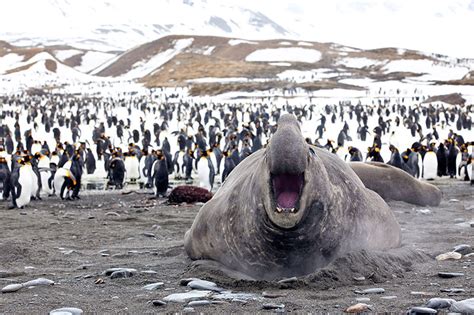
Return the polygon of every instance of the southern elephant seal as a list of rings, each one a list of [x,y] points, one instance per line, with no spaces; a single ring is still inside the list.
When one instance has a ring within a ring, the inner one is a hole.
[[[414,179],[411,175],[400,169],[389,165],[377,162],[368,162],[364,163],[356,162],[350,162],[350,166],[367,188],[372,190],[379,194],[385,201],[393,200],[404,201],[413,204],[424,206],[437,206],[441,203],[442,194],[439,188],[431,184]]]
[[[257,279],[269,280],[281,277],[296,276],[308,274],[326,265],[338,256],[352,250],[365,248],[376,249],[394,248],[400,245],[400,228],[390,209],[380,196],[365,187],[361,181],[346,163],[327,151],[310,146],[305,142],[297,121],[293,115],[283,115],[278,122],[278,128],[267,148],[255,152],[238,165],[212,199],[201,208],[191,228],[185,235],[185,250],[192,260],[212,260]]]

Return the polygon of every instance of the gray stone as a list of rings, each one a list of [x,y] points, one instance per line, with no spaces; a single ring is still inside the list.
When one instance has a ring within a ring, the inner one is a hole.
[[[413,307],[406,313],[409,314],[437,314],[437,310],[431,308],[423,307]]]
[[[194,280],[190,282],[186,285],[189,287],[196,290],[204,290],[211,291],[220,292],[224,291],[224,289],[217,287],[218,286],[214,283],[209,281],[201,280]]]
[[[144,232],[143,235],[147,237],[155,238],[155,234],[150,232]]]
[[[163,306],[167,305],[167,303],[163,301],[159,300],[152,300],[151,303],[155,306]]]
[[[246,302],[250,300],[255,301],[263,301],[263,297],[257,295],[252,293],[233,293],[229,291],[225,291],[220,294],[216,295],[213,296],[214,299],[223,300],[228,300],[235,301]]]
[[[183,309],[183,313],[191,313],[195,312],[195,309],[191,307],[186,307]]]
[[[207,291],[193,290],[193,291],[182,293],[176,293],[166,296],[166,297],[162,299],[166,302],[185,303],[191,301],[198,300],[209,297],[211,295],[212,291]]]
[[[24,287],[23,284],[10,284],[2,288],[1,292],[4,293],[10,293],[15,292],[19,290]]]
[[[79,315],[83,314],[83,311],[81,309],[77,308],[69,307],[64,307],[66,308],[61,308],[50,311],[49,315]]]
[[[441,278],[449,278],[462,277],[465,275],[461,272],[438,272],[438,276]]]
[[[464,289],[460,288],[450,288],[446,289],[440,289],[441,292],[454,293],[464,293],[465,291]]]
[[[163,287],[164,285],[164,283],[162,282],[156,282],[158,283],[153,283],[143,286],[142,289],[151,291],[156,290]]]
[[[211,302],[207,300],[196,300],[198,301],[193,301],[189,302],[187,306],[189,307],[193,307],[206,306],[211,304]]]
[[[263,307],[264,310],[283,309],[285,306],[284,304],[280,304],[266,303],[268,304],[264,304]]]
[[[464,276],[464,273],[454,272],[439,272],[438,275],[439,277],[444,278],[449,278],[460,277]]]
[[[442,298],[432,298],[427,302],[425,306],[429,308],[436,309],[443,309],[448,308],[456,301],[452,299]]]
[[[298,280],[297,277],[290,277],[292,278],[287,278],[279,280],[278,283],[282,284],[283,283],[292,283],[297,281]]]
[[[187,286],[188,283],[195,280],[200,280],[202,279],[194,278],[184,278],[186,279],[181,279],[180,281],[180,285],[183,286]]]
[[[354,292],[358,294],[380,294],[385,293],[385,290],[382,288],[368,288],[370,289],[360,290],[355,290]]]
[[[365,298],[366,297],[362,298],[356,298],[355,301],[358,302],[370,302],[371,299],[369,298]]]
[[[38,279],[31,280],[27,282],[23,283],[24,288],[25,287],[42,286],[54,285],[54,281],[44,278],[36,278]]]
[[[130,273],[136,273],[137,271],[136,269],[130,268],[109,268],[103,273],[107,276],[111,276],[114,272],[121,271],[128,271]]]
[[[262,295],[264,298],[275,298],[284,297],[288,295],[284,293],[274,292],[263,292]]]
[[[396,296],[383,296],[381,297],[380,298],[380,299],[387,300],[393,300],[399,298]]]
[[[356,281],[360,281],[358,282],[363,281],[364,281],[367,279],[363,276],[358,276],[360,277],[354,277],[352,278]]]
[[[111,279],[125,278],[129,278],[133,276],[134,274],[134,273],[128,270],[124,269],[125,270],[120,270],[113,272],[110,276]]]
[[[466,244],[462,244],[455,246],[453,250],[455,252],[457,252],[463,255],[464,255],[468,254],[472,252],[472,249],[470,245]]]
[[[473,314],[474,312],[474,298],[469,298],[471,299],[468,299],[456,302],[452,304],[449,310],[451,312],[456,312],[466,314]]]

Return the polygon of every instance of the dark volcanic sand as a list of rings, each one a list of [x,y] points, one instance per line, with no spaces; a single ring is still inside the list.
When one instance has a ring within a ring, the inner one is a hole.
[[[449,251],[457,244],[474,244],[474,228],[468,224],[474,220],[474,188],[465,182],[441,180],[434,183],[443,190],[444,195],[441,207],[420,207],[398,202],[389,202],[403,228],[403,248],[383,254],[356,253],[343,257],[323,270],[282,288],[276,283],[263,282],[233,281],[220,275],[189,267],[191,262],[184,253],[183,236],[192,223],[200,206],[163,206],[163,200],[149,200],[149,195],[134,193],[129,194],[92,192],[83,196],[81,201],[63,202],[56,198],[46,198],[42,201],[34,201],[23,210],[6,210],[7,202],[0,202],[0,288],[12,283],[20,283],[40,277],[56,281],[54,286],[25,288],[14,293],[0,294],[0,313],[44,314],[58,307],[79,307],[87,313],[116,313],[181,312],[186,304],[169,303],[165,306],[156,307],[146,302],[155,299],[161,299],[168,294],[187,291],[179,285],[179,279],[190,276],[205,277],[234,292],[256,293],[259,297],[263,291],[280,292],[287,296],[262,300],[196,307],[197,311],[208,313],[223,312],[273,312],[261,310],[264,303],[286,304],[285,311],[307,312],[314,311],[339,312],[356,303],[355,298],[369,297],[374,311],[404,312],[412,306],[421,306],[431,297],[409,294],[413,291],[422,291],[437,297],[449,297],[440,289],[463,288],[465,292],[450,297],[459,300],[473,297],[473,257],[464,257],[460,260],[437,262],[433,257],[441,253]],[[136,268],[140,272],[129,279],[111,279],[101,274],[109,267]],[[385,294],[358,295],[353,291],[375,287],[385,288]],[[463,272],[464,277],[443,279],[436,275],[440,271]],[[154,282],[165,282],[164,288],[153,291],[142,290],[142,286]],[[368,280],[357,282],[352,278],[364,275]],[[381,296],[397,296],[396,300],[383,300]],[[431,209],[431,214],[421,214],[420,209]],[[109,250],[109,256],[102,257],[100,250]],[[155,270],[156,274],[140,273],[145,270]],[[99,278],[105,279],[103,284],[93,284]],[[152,232],[156,237],[144,236],[144,232]]]

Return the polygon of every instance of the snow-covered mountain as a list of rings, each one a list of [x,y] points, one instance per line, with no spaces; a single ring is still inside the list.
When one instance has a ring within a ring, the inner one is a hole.
[[[0,39],[16,45],[59,45],[67,44],[78,48],[105,51],[123,51],[164,36],[182,34],[224,36],[257,40],[283,38],[323,42],[333,42],[366,49],[385,47],[397,47],[439,53],[456,57],[474,57],[474,44],[467,38],[463,39],[459,35],[474,28],[474,0],[333,0],[329,1],[309,0],[164,0],[6,0],[1,2],[0,19]]]
[[[365,92],[384,85],[412,87],[422,86],[426,87],[451,86],[455,92],[462,88],[474,96],[474,59],[451,58],[447,56],[397,48],[389,48],[366,50],[337,44],[284,39],[268,40],[251,40],[228,37],[180,35],[170,35],[135,47],[123,53],[108,53],[65,46],[24,47],[12,45],[6,42],[0,42],[0,89],[5,85],[10,91],[20,86],[25,87],[75,87],[81,92],[80,86],[101,85],[112,83],[142,84],[147,87],[186,87],[195,95],[212,95],[235,91],[247,92],[277,89],[290,91],[301,90],[312,91],[338,89]]]

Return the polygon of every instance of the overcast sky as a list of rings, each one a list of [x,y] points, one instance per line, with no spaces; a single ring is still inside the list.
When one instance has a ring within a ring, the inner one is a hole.
[[[283,27],[296,33],[303,39],[318,41],[328,41],[363,48],[392,47],[410,48],[430,52],[436,52],[458,57],[474,57],[474,44],[472,33],[474,29],[474,0],[295,0],[291,1],[277,0],[184,0],[188,2],[194,2],[194,7],[205,6],[212,11],[214,7],[217,15],[223,6],[238,6],[261,12]],[[158,23],[166,17],[185,24],[190,18],[180,18],[180,11],[164,12],[164,8],[182,7],[182,0],[1,0],[0,21],[0,39],[6,38],[5,34],[12,33],[28,36],[66,36],[74,33],[85,32],[101,24],[125,23],[134,24]],[[247,34],[255,39],[259,34]]]

